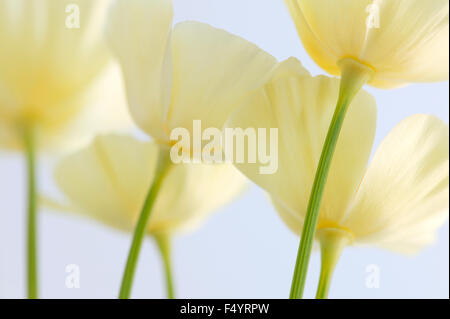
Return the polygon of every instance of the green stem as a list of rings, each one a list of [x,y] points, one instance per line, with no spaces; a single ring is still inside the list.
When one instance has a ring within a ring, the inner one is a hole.
[[[151,213],[159,191],[167,174],[172,166],[169,156],[169,150],[161,148],[160,150],[157,167],[155,172],[155,176],[142,208],[138,222],[136,226],[132,242],[123,276],[119,297],[121,299],[126,299],[130,298],[133,281],[138,260],[143,240],[147,230],[147,227]]]
[[[168,299],[174,299],[175,297],[172,272],[171,263],[171,250],[170,239],[168,235],[162,235],[160,236],[155,236],[156,241],[163,261],[165,271],[166,281],[167,293]]]
[[[35,148],[33,129],[29,128],[24,130],[24,139],[26,158],[26,162],[28,178],[28,205],[27,228],[27,293],[29,299],[38,299],[37,264],[37,245],[36,241],[37,233],[37,215],[36,177]]]
[[[328,175],[329,170],[338,139],[348,108],[352,101],[363,85],[369,81],[373,74],[373,70],[358,61],[351,59],[344,59],[339,62],[342,72],[341,87],[335,112],[325,141],[315,177],[304,222],[300,244],[292,282],[290,297],[292,299],[302,299],[306,280],[309,261],[318,220],[323,193]]]
[[[317,299],[327,299],[334,271],[344,248],[351,242],[351,235],[347,232],[343,230],[330,228],[331,229],[322,229],[317,232],[321,247],[321,270],[320,279],[316,296]]]

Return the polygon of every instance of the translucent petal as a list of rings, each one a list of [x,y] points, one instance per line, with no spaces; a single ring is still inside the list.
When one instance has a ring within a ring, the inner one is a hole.
[[[363,47],[366,34],[366,21],[367,17],[366,8],[372,1],[372,0],[285,0],[292,17],[297,26],[297,30],[303,42],[305,48],[311,56],[322,68],[334,75],[338,75],[340,72],[336,62],[344,57],[358,57]]]
[[[202,120],[202,128],[221,128],[229,115],[250,91],[257,88],[263,84],[268,74],[276,64],[276,60],[270,55],[251,43],[227,32],[202,23],[186,22],[177,25],[174,30],[172,42],[173,48],[173,64],[174,68],[173,89],[170,108],[167,117],[168,127],[171,129],[180,127],[187,128],[191,133],[193,120]]]
[[[140,142],[130,136],[100,136],[88,147],[64,159],[58,166],[55,172],[56,182],[73,204],[68,205],[76,207],[79,213],[121,230],[131,231],[136,223],[143,203],[153,178],[159,149],[158,145],[148,142]],[[245,178],[231,165],[202,165],[184,164],[175,166],[166,178],[154,206],[149,225],[149,232],[153,234],[172,232],[193,228],[203,221],[209,214],[241,193],[245,186]]]
[[[336,63],[343,58],[351,57],[362,61],[372,66],[376,73],[370,84],[382,88],[392,88],[402,86],[412,82],[426,82],[443,81],[448,79],[449,31],[449,0],[343,0],[339,1],[331,0],[285,0],[303,43],[306,49],[313,59],[323,68],[330,73],[336,75],[340,73]]]
[[[125,81],[127,89],[130,111],[136,123],[146,132],[158,140],[166,139],[163,124],[169,103],[171,91],[172,67],[170,44],[170,37],[173,17],[172,2],[168,0],[118,0],[111,11],[110,21],[107,30],[109,41],[122,66]]]
[[[8,104],[3,106],[4,101],[0,100],[0,108],[8,108],[8,113],[19,112],[35,113],[50,112],[53,108],[57,108],[75,95],[79,94],[102,69],[108,61],[109,55],[104,42],[101,38],[109,0],[92,1],[86,0],[64,1],[39,0],[35,1],[13,0],[2,0],[0,4],[0,10],[4,16],[0,24],[0,40],[3,46],[0,55],[0,97],[5,94]],[[69,28],[66,21],[72,11],[65,12],[69,4],[76,5],[80,13],[79,17],[80,21],[79,28]]]
[[[379,8],[379,27],[369,29],[364,50],[360,53],[359,58],[371,64],[377,71],[377,76],[380,80],[389,81],[401,81],[405,83],[444,81],[448,79],[449,69],[449,0],[397,0],[393,1],[379,0],[374,2]]]
[[[245,175],[268,192],[292,212],[299,215],[296,220],[301,222],[304,217],[311,188],[323,145],[334,110],[339,89],[339,80],[323,77],[298,76],[294,73],[268,82],[264,87],[256,91],[232,115],[226,125],[232,128],[278,128],[278,171],[271,175],[260,174],[260,167],[267,165],[259,161],[254,164],[248,163],[236,165]],[[375,132],[376,120],[376,108],[374,99],[363,90],[356,98],[349,110],[333,162],[325,192],[320,218],[321,222],[338,222],[342,217],[360,182],[368,161]],[[289,225],[293,229],[300,229],[301,225]]]
[[[0,136],[0,144],[9,148],[17,148],[22,147],[18,141],[18,126],[32,125],[38,133],[40,147],[47,147],[50,139],[59,137],[84,109],[93,103],[87,96],[92,92],[91,87],[106,69],[111,57],[103,37],[103,30],[110,0],[91,1],[87,0],[62,1],[40,0],[0,0],[0,42],[2,46],[0,53]],[[97,121],[96,125],[101,126],[103,122]]]
[[[356,198],[345,219],[343,225],[353,231],[359,242],[377,244],[383,247],[407,253],[416,252],[434,239],[437,228],[448,218],[448,198],[449,170],[448,166],[449,142],[448,126],[434,116],[424,115],[415,115],[401,122],[383,141],[367,171]]]

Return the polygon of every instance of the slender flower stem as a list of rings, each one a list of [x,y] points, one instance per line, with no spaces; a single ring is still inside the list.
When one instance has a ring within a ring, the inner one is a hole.
[[[155,238],[162,258],[164,266],[166,279],[167,295],[168,299],[174,299],[175,297],[172,272],[171,261],[171,248],[170,239],[168,235],[162,235],[160,236],[156,236]]]
[[[331,229],[322,229],[317,232],[321,247],[321,270],[320,279],[316,296],[317,299],[327,299],[334,271],[344,248],[351,242],[351,236],[348,232],[338,229],[329,228]]]
[[[301,299],[303,295],[311,251],[318,221],[322,198],[332,160],[339,136],[348,108],[352,101],[363,85],[369,81],[373,74],[373,70],[367,66],[353,59],[347,58],[340,61],[339,65],[342,72],[341,85],[339,97],[334,115],[325,141],[315,177],[304,223],[302,233],[290,294],[290,299]]]
[[[30,128],[24,129],[24,139],[26,158],[26,162],[28,178],[28,205],[27,228],[27,293],[29,299],[38,299],[37,261],[37,245],[36,241],[37,233],[37,212],[36,179],[35,146],[33,130]]]
[[[136,226],[132,242],[123,276],[119,297],[121,299],[126,299],[130,298],[132,286],[142,244],[144,238],[151,213],[159,191],[167,174],[172,166],[169,156],[169,151],[161,147],[154,179],[146,198],[142,208],[138,222]]]

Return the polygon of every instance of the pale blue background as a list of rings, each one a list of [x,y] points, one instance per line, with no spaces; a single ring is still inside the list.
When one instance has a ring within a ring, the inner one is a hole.
[[[299,239],[284,226],[261,190],[254,185],[246,195],[213,215],[202,228],[193,234],[178,237],[175,242],[174,253],[176,287],[179,297],[194,298],[284,298],[288,295]],[[45,213],[40,216],[40,254],[41,291],[43,297],[76,298],[111,298],[116,297],[131,237],[87,220]],[[416,257],[410,258],[375,249],[349,249],[345,251],[337,270],[330,297],[339,298],[449,298],[449,231],[448,224],[440,230],[438,242]],[[280,59],[295,55],[314,74],[324,73],[312,61],[304,51],[282,0],[176,0],[175,4],[176,20],[196,20],[208,23],[247,38]],[[0,152],[0,297],[24,297],[24,277],[23,238],[25,189],[22,156]],[[402,89],[386,91],[368,89],[376,96],[379,107],[379,121],[376,144],[401,120],[411,114],[420,113],[434,114],[448,123],[449,82],[437,84],[412,85]],[[152,242],[148,242],[144,245],[132,297],[147,298],[159,298],[165,296],[159,257]],[[81,289],[67,289],[65,285],[65,267],[69,264],[79,264],[81,271]],[[366,267],[371,264],[379,265],[381,272],[379,289],[366,289]],[[306,296],[313,297],[318,274],[319,257],[316,253],[312,260]],[[51,189],[50,169],[44,160],[41,173],[42,189]]]

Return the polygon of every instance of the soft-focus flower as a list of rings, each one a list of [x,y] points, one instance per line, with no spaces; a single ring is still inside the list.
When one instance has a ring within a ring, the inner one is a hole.
[[[285,0],[306,50],[319,65],[328,72],[334,75],[340,74],[339,61],[345,58],[352,58],[372,68],[375,72],[370,84],[382,88],[391,88],[414,82],[430,82],[447,80],[449,72],[449,0],[289,0]]]
[[[229,115],[250,90],[255,89],[262,84],[266,76],[276,63],[273,57],[247,41],[229,33],[198,22],[186,22],[178,24],[172,29],[172,2],[168,0],[118,0],[112,11],[108,32],[111,45],[121,63],[125,79],[131,113],[136,123],[159,143],[170,145],[170,134],[174,128],[184,128],[192,132],[194,120],[201,120],[204,128],[221,128]]]
[[[179,147],[184,155],[193,155],[198,159],[197,147],[181,146],[174,139],[173,134],[181,130],[195,141],[202,138],[204,132],[194,129],[194,125],[200,122],[201,127],[208,129],[221,129],[229,115],[250,92],[264,83],[265,79],[276,64],[275,58],[243,39],[205,24],[194,22],[184,22],[172,27],[173,17],[172,0],[117,0],[111,11],[107,32],[110,45],[121,64],[127,91],[130,112],[134,120],[141,129],[153,138],[159,148],[160,156],[155,179],[148,192],[148,196],[139,199],[145,200],[134,234],[122,282],[119,298],[129,298],[144,230],[149,218],[151,226],[158,219],[152,215],[157,213],[157,201],[168,196],[162,189],[160,194],[160,185],[166,185],[165,176],[169,169],[184,169],[168,164],[169,153],[173,155],[174,146]],[[204,175],[204,180],[195,181],[205,184],[199,189],[211,191],[210,195],[203,194],[202,197],[210,196],[214,202],[220,198],[226,199],[228,190],[226,185],[227,175],[215,177],[212,173]],[[190,195],[192,183],[197,177],[193,172],[193,180],[181,186],[182,191]],[[170,197],[171,205],[184,205],[181,198]],[[190,168],[214,172],[218,168],[214,166]],[[179,216],[188,219],[189,216],[184,208]],[[166,184],[175,185],[180,182],[175,180]],[[214,183],[218,183],[221,187],[213,188]],[[201,202],[206,203],[204,198]]]
[[[0,0],[0,146],[10,149],[18,149],[23,147],[21,140],[21,130],[32,128],[39,148],[51,148],[78,142],[92,134],[109,129],[125,127],[130,124],[123,92],[119,69],[111,63],[111,57],[103,37],[105,19],[110,0]]]
[[[154,142],[142,142],[127,136],[110,135],[97,137],[91,145],[63,159],[55,169],[55,179],[57,184],[70,201],[59,206],[66,207],[69,211],[91,217],[103,223],[123,231],[132,231],[138,219],[145,197],[153,180],[160,148]],[[174,166],[166,177],[157,197],[148,226],[148,233],[152,235],[171,235],[175,232],[192,229],[205,220],[208,215],[230,201],[242,192],[246,184],[243,176],[231,164],[213,165],[182,164]]]
[[[449,137],[448,126],[435,117],[427,115],[415,115],[401,122],[383,141],[369,166],[367,167],[376,128],[376,108],[374,99],[362,90],[355,98],[354,107],[350,108],[339,140],[327,183],[319,216],[317,235],[323,230],[335,229],[348,238],[348,244],[370,244],[405,253],[414,253],[433,241],[437,229],[448,217],[448,171]],[[235,164],[241,171],[269,193],[281,217],[294,232],[301,233],[311,187],[325,137],[334,109],[335,101],[339,88],[339,80],[321,76],[315,77],[291,72],[269,82],[245,101],[232,115],[226,126],[233,127],[263,127],[279,129],[279,171],[273,175],[258,175],[258,164]]]

